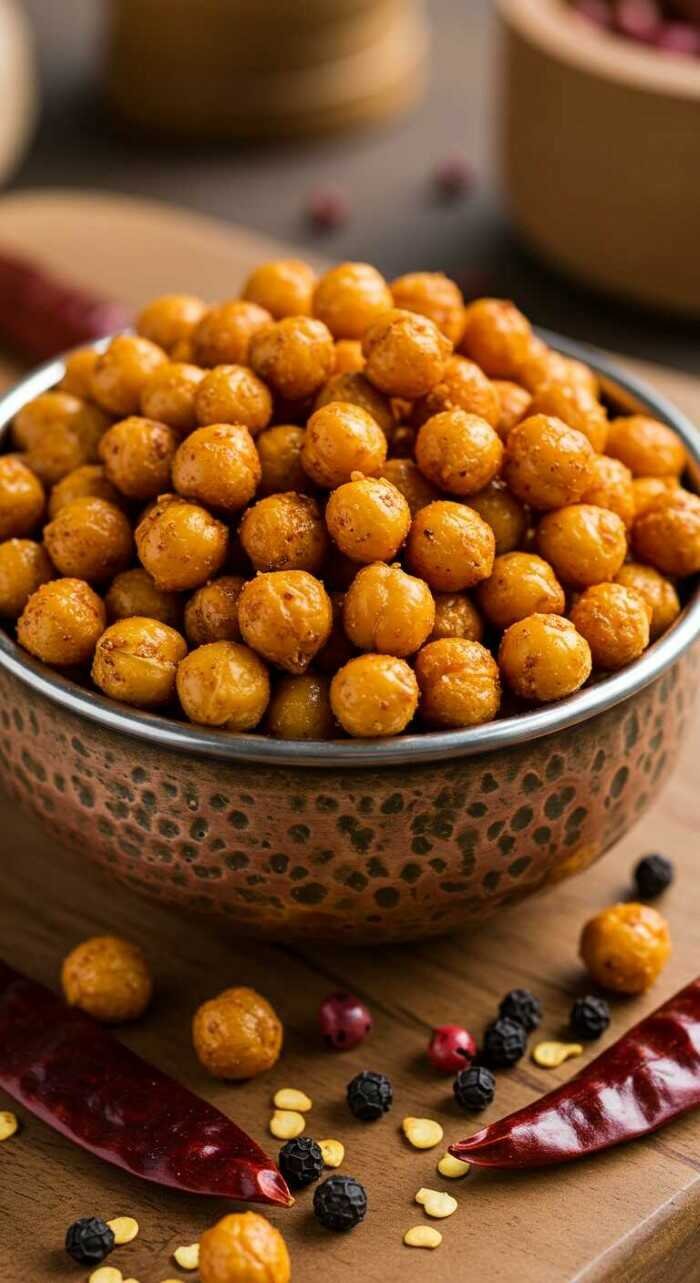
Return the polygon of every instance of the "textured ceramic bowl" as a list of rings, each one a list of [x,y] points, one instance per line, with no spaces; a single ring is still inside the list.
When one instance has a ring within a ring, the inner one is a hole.
[[[641,816],[672,770],[695,695],[697,671],[692,645],[700,631],[700,593],[694,591],[674,627],[635,664],[554,705],[463,731],[403,736],[385,741],[281,742],[256,734],[233,736],[122,707],[39,664],[0,630],[0,770],[8,788],[56,834],[141,891],[186,907],[225,914],[238,929],[279,940],[332,938],[356,942],[418,938],[465,926],[589,866]],[[700,475],[700,446],[693,426],[665,401],[578,345],[546,335],[560,350],[586,359],[598,369],[607,395],[625,410],[647,411],[675,426],[689,449],[693,485]],[[32,375],[0,401],[0,436],[20,407],[62,376],[60,360]]]

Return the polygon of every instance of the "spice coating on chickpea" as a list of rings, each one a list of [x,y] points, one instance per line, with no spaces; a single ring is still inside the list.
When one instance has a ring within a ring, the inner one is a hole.
[[[275,320],[290,316],[311,315],[313,293],[316,282],[316,273],[309,264],[301,260],[294,258],[274,260],[261,264],[249,275],[242,292],[242,297],[266,309]]]
[[[522,502],[539,509],[551,509],[578,502],[593,480],[594,452],[586,436],[556,418],[536,414],[520,422],[509,433],[505,448],[503,476],[510,489]]]
[[[529,415],[543,415],[557,418],[569,426],[581,432],[587,437],[595,451],[599,453],[605,449],[608,433],[608,421],[605,409],[595,396],[584,387],[556,382],[549,382],[539,386],[534,394]]]
[[[212,424],[198,429],[187,437],[177,449],[172,466],[172,479],[175,490],[181,495],[226,511],[235,511],[245,506],[255,494],[261,473],[259,457],[252,438],[246,426],[233,424]]]
[[[440,593],[435,595],[435,621],[430,640],[438,640],[444,638],[462,638],[473,641],[482,641],[484,630],[483,621],[477,609],[465,593]]]
[[[475,363],[461,356],[451,356],[448,361],[442,377],[425,396],[414,403],[411,418],[412,423],[418,428],[433,416],[449,410],[461,410],[485,420],[492,427],[497,429],[501,414],[500,402],[494,386]]]
[[[230,364],[248,365],[251,341],[254,335],[272,321],[271,313],[254,302],[242,300],[229,300],[208,309],[191,335],[192,359],[195,364],[206,367]]]
[[[329,678],[315,674],[282,677],[276,685],[268,709],[266,728],[269,734],[279,739],[312,741],[332,739],[337,731],[330,704]]]
[[[109,580],[129,565],[133,556],[134,543],[130,524],[123,511],[115,505],[98,498],[85,497],[74,500],[60,509],[57,515],[44,529],[44,540],[51,560],[62,575],[99,583]]]
[[[416,460],[421,471],[439,488],[449,493],[464,496],[474,494],[483,489],[499,472],[503,458],[503,446],[497,432],[484,419],[461,410],[447,410],[428,419],[420,428],[416,442]]]
[[[362,372],[365,362],[361,342],[357,340],[336,340],[334,347],[334,362],[333,373],[338,374]]]
[[[240,631],[238,621],[238,603],[245,580],[236,574],[217,578],[199,588],[188,601],[185,610],[185,630],[188,641],[193,646],[199,646],[212,642],[224,640],[240,640]]]
[[[425,395],[443,376],[453,347],[430,318],[399,309],[393,309],[380,317],[365,331],[362,342],[366,361],[365,372],[369,380],[389,396],[414,400]]]
[[[551,565],[555,573],[562,582],[577,587],[586,587],[614,578],[625,560],[627,549],[626,529],[620,517],[611,510],[580,502],[546,514],[538,525],[537,540],[539,551]]]
[[[435,620],[435,604],[431,593],[424,581],[409,575],[399,567],[377,562],[364,568],[359,572],[345,595],[343,612],[345,631],[350,640],[358,649],[405,657],[417,651],[431,634]]]
[[[180,342],[190,338],[195,328],[207,311],[207,305],[198,297],[185,293],[164,295],[150,301],[141,311],[136,322],[137,333],[169,353]]]
[[[390,400],[369,382],[362,373],[333,374],[318,393],[314,406],[316,410],[335,402],[341,402],[358,406],[369,414],[381,428],[388,440],[391,441],[395,425],[394,416]]]
[[[17,635],[20,645],[45,663],[61,668],[85,663],[91,659],[96,645],[106,625],[105,609],[101,598],[82,579],[64,578],[50,581],[37,589],[29,599],[18,621]]]
[[[632,475],[627,467],[621,462],[606,455],[598,455],[593,462],[593,479],[591,484],[583,494],[581,502],[609,509],[617,514],[628,528],[632,525],[636,514],[636,506]]]
[[[524,506],[511,493],[500,479],[496,478],[481,491],[468,497],[468,506],[478,513],[494,532],[496,554],[499,555],[516,550],[523,544],[528,528],[528,514]]]
[[[668,925],[662,916],[651,906],[631,902],[609,906],[587,922],[582,933],[580,943],[580,955],[591,977],[605,989],[624,994],[641,994],[655,982],[670,956],[671,943]]]
[[[21,460],[11,455],[0,458],[0,539],[29,535],[39,522],[45,508],[45,493],[40,480]]]
[[[393,307],[392,294],[383,276],[371,264],[356,262],[344,262],[330,269],[320,278],[314,291],[312,304],[314,316],[324,322],[335,339],[360,339],[375,319]]]
[[[415,675],[405,660],[393,656],[368,653],[352,659],[334,675],[331,684],[331,705],[335,716],[345,731],[353,737],[380,737],[400,734],[413,718],[418,704],[419,690]]]
[[[419,272],[406,273],[392,281],[390,286],[394,307],[418,313],[432,320],[453,345],[457,346],[462,338],[464,326],[464,301],[462,292],[456,283],[441,272]]]
[[[146,961],[140,949],[130,941],[114,936],[95,936],[84,941],[68,954],[62,965],[61,980],[66,1001],[72,1006],[76,1006],[96,1020],[105,1023],[118,1023],[139,1018],[146,1010],[152,995],[152,982]]]
[[[197,422],[202,426],[213,424],[240,424],[246,426],[253,436],[268,426],[272,415],[272,396],[266,385],[249,368],[238,365],[220,365],[207,372],[197,388],[195,403]]]
[[[242,636],[249,646],[269,661],[294,674],[304,672],[317,652],[327,642],[332,626],[332,605],[323,584],[308,572],[301,570],[289,570],[259,574],[244,586],[239,601],[239,624]]]
[[[280,1233],[265,1218],[254,1212],[229,1214],[203,1234],[200,1243],[199,1271],[201,1283],[289,1283],[291,1276],[291,1266],[286,1246]]]
[[[40,544],[31,540],[13,538],[0,543],[0,615],[6,618],[16,619],[22,612],[32,594],[43,584],[53,579],[53,567],[45,550]]]
[[[464,317],[464,328],[461,350],[479,365],[488,377],[510,380],[517,379],[520,366],[530,350],[532,339],[532,330],[528,320],[511,301],[483,297],[466,306]]]
[[[91,396],[103,410],[119,416],[138,415],[143,388],[154,371],[167,362],[166,352],[148,339],[137,336],[119,335],[112,340],[105,351],[99,355],[93,369],[91,381]]]
[[[518,367],[517,381],[533,395],[542,385],[552,383],[585,388],[588,392],[597,397],[600,389],[597,377],[591,369],[582,362],[555,351],[533,337],[528,353]]]
[[[571,621],[590,646],[594,667],[608,671],[620,669],[639,657],[648,646],[650,638],[650,609],[644,597],[634,589],[615,583],[601,583],[590,587],[578,599],[571,611]]]
[[[92,373],[99,354],[95,348],[87,346],[76,350],[68,354],[66,358],[64,375],[58,384],[56,390],[61,392],[65,392],[80,398],[88,398],[91,394],[91,383]]]
[[[303,467],[301,460],[301,452],[306,429],[296,425],[277,425],[263,431],[255,440],[261,467],[261,479],[258,492],[263,495],[289,491],[305,492],[310,488],[311,482]]]
[[[141,567],[136,567],[119,573],[114,578],[105,596],[105,605],[110,623],[134,616],[140,616],[156,620],[171,627],[178,627],[181,613],[179,599],[176,594],[158,588],[146,570]]]
[[[104,467],[99,464],[87,464],[74,469],[53,486],[49,497],[48,514],[50,518],[54,518],[62,508],[76,499],[88,497],[99,498],[118,505],[123,502],[123,498],[113,484],[107,478]]]
[[[498,659],[501,675],[516,695],[525,700],[536,702],[549,702],[563,698],[579,689],[588,678],[592,670],[592,659],[589,645],[578,633],[572,622],[560,616],[549,614],[534,614],[510,626],[504,633],[499,650]]]
[[[629,588],[635,589],[644,598],[651,613],[650,626],[650,638],[653,642],[668,629],[680,613],[681,607],[680,599],[673,583],[652,567],[633,562],[626,562],[615,576],[615,582]]]
[[[219,727],[230,732],[241,732],[255,728],[261,720],[269,703],[270,685],[267,669],[259,656],[246,646],[233,641],[223,640],[202,645],[190,652],[179,664],[176,680],[177,693],[186,716],[194,723]]]
[[[659,499],[645,512],[636,518],[632,531],[632,545],[637,557],[667,575],[684,577],[700,572],[700,499],[694,494],[678,489]]]
[[[245,1080],[271,1069],[278,1060],[282,1048],[283,1030],[277,1014],[264,997],[251,988],[240,986],[227,989],[201,1005],[195,1014],[193,1022],[193,1041],[195,1051],[201,1063],[212,1076],[228,1080]]]
[[[359,477],[343,484],[331,493],[326,509],[326,521],[329,533],[342,553],[357,562],[388,561],[395,556],[407,536],[411,523],[410,508],[404,496],[389,482],[381,478]]]
[[[176,447],[176,439],[172,430],[163,423],[136,416],[131,416],[113,425],[100,440],[99,452],[108,479],[127,498],[141,500],[152,499],[169,488]]]
[[[302,464],[308,476],[319,486],[332,489],[350,480],[353,472],[373,475],[383,466],[387,453],[387,439],[377,422],[361,407],[348,403],[334,402],[314,412],[308,422],[301,452]]]
[[[134,533],[139,559],[158,587],[167,591],[182,591],[199,587],[217,572],[225,561],[228,549],[228,532],[226,526],[211,515],[205,508],[174,495],[162,496],[142,518]]]
[[[158,367],[145,383],[141,395],[141,413],[147,418],[166,424],[180,437],[191,431],[197,426],[196,403],[197,392],[205,376],[205,371],[189,363],[172,361]]]
[[[116,622],[106,629],[96,647],[91,673],[93,681],[105,694],[116,700],[143,708],[155,707],[167,703],[174,695],[177,664],[185,656],[187,648],[184,639],[175,629],[152,618],[132,616]]]
[[[498,666],[490,652],[477,641],[453,637],[431,641],[417,655],[415,669],[420,691],[420,716],[428,725],[446,727],[463,727],[480,724],[496,717],[500,706],[501,686]]]
[[[517,621],[534,614],[563,614],[566,604],[565,593],[548,562],[533,554],[516,551],[497,557],[494,564],[492,575],[477,587],[477,599],[480,607],[487,619],[498,629],[505,629]]]
[[[300,569],[314,573],[318,572],[324,560],[328,546],[326,528],[317,503],[313,498],[294,492],[270,495],[260,500],[245,512],[239,528],[241,543],[256,570],[269,571]]]
[[[19,448],[30,452],[41,443],[67,437],[74,440],[73,450],[82,449],[84,454],[95,448],[101,434],[109,426],[110,420],[107,414],[79,396],[57,391],[50,391],[41,394],[25,405],[16,416],[13,423],[13,439]]]
[[[635,511],[634,516],[638,517],[655,505],[657,500],[680,488],[680,483],[677,477],[642,477],[633,479],[632,483],[634,498]]]
[[[495,538],[491,528],[472,508],[450,501],[440,500],[421,508],[413,520],[408,538],[407,557],[411,569],[426,581],[432,590],[440,592],[453,592],[472,587],[491,574],[495,555]]]
[[[394,486],[404,497],[408,504],[412,518],[423,507],[439,498],[439,490],[427,480],[413,460],[409,458],[395,458],[388,459],[383,465],[379,475]]]
[[[288,317],[264,327],[254,335],[250,345],[249,362],[255,373],[282,397],[292,401],[301,400],[314,394],[331,375],[334,361],[334,348],[331,334],[322,322],[312,317]]]
[[[498,394],[500,411],[498,421],[495,425],[501,439],[505,441],[510,431],[516,424],[529,415],[532,398],[531,392],[516,383],[505,380],[493,380],[491,385]]]
[[[686,465],[687,459],[685,448],[677,434],[665,424],[643,414],[613,419],[610,424],[606,449],[607,453],[625,463],[635,477],[679,477]]]

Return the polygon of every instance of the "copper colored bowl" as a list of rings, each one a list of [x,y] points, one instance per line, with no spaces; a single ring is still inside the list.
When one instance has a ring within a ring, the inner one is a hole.
[[[53,831],[134,887],[166,901],[227,916],[239,929],[279,940],[341,938],[353,943],[418,938],[465,926],[591,865],[643,813],[672,770],[695,696],[698,668],[691,647],[700,630],[700,594],[695,590],[674,626],[633,665],[556,704],[479,727],[378,741],[282,742],[260,735],[229,735],[122,707],[37,663],[0,631],[0,767],[7,787]],[[589,361],[601,375],[606,394],[623,409],[649,412],[672,425],[688,445],[693,483],[700,473],[700,451],[695,431],[677,410],[585,348],[547,334],[558,349]],[[0,433],[22,405],[61,378],[61,361],[37,371],[0,401]]]

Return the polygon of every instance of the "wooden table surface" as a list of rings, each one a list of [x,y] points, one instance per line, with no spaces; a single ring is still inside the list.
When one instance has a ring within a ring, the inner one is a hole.
[[[296,1283],[324,1277],[329,1283],[490,1279],[497,1283],[688,1283],[700,1280],[700,1140],[697,1114],[678,1121],[652,1137],[586,1162],[534,1174],[473,1173],[466,1181],[448,1183],[460,1206],[454,1217],[441,1224],[444,1245],[435,1253],[411,1252],[400,1243],[405,1229],[424,1220],[412,1198],[420,1185],[446,1187],[434,1171],[439,1152],[413,1152],[400,1137],[400,1121],[406,1114],[436,1116],[445,1126],[446,1144],[482,1124],[460,1114],[450,1098],[450,1081],[434,1077],[423,1054],[433,1024],[463,1021],[479,1035],[504,991],[525,984],[541,997],[545,1011],[541,1035],[560,1036],[572,1000],[586,985],[575,951],[581,925],[599,907],[629,894],[631,865],[646,850],[663,850],[677,862],[678,880],[662,901],[675,942],[671,961],[650,995],[614,1004],[612,1029],[586,1059],[690,979],[698,970],[697,774],[700,728],[695,724],[672,782],[655,808],[598,866],[540,899],[503,914],[481,931],[416,945],[370,950],[272,947],[236,938],[225,925],[171,911],[138,898],[94,869],[82,850],[65,850],[5,800],[0,845],[0,952],[14,965],[55,987],[63,955],[92,932],[124,933],[144,946],[156,978],[156,997],[149,1014],[118,1036],[229,1113],[275,1154],[277,1144],[266,1133],[272,1092],[281,1085],[301,1085],[315,1100],[308,1131],[317,1136],[338,1136],[347,1146],[345,1169],[364,1181],[370,1198],[367,1221],[350,1236],[334,1236],[318,1227],[310,1213],[311,1194],[302,1192],[294,1209],[269,1213],[289,1242]],[[125,1274],[146,1283],[189,1278],[169,1258],[176,1245],[191,1241],[231,1205],[147,1186],[76,1149],[21,1109],[19,1134],[0,1147],[0,1279],[5,1283],[39,1283],[87,1278],[61,1251],[66,1226],[80,1215],[134,1214],[142,1227],[138,1239],[110,1258]],[[24,199],[0,203],[0,232],[66,270],[82,241],[77,269],[108,285],[119,276],[128,301],[173,285],[204,290],[226,270],[233,283],[262,249],[253,236],[237,237],[170,212],[164,220],[143,207],[70,206]],[[286,1029],[285,1053],[272,1073],[239,1087],[214,1082],[199,1069],[188,1030],[196,1004],[230,984],[258,987],[277,1007]],[[363,1047],[338,1056],[320,1047],[314,1016],[321,997],[342,985],[364,995],[375,1015],[375,1030]],[[395,1107],[383,1121],[368,1126],[351,1118],[344,1103],[344,1084],[364,1066],[387,1072],[394,1083]],[[526,1061],[499,1077],[497,1098],[482,1120],[492,1121],[571,1075],[581,1060],[549,1073]],[[657,384],[700,417],[700,386],[681,376],[658,372]],[[92,231],[110,216],[122,230],[118,264],[102,260]],[[0,1091],[0,1108],[15,1107]]]

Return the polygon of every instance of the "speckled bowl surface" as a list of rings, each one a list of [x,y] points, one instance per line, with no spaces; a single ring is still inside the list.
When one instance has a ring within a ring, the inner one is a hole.
[[[462,927],[590,865],[641,815],[672,770],[697,688],[697,657],[691,648],[700,631],[700,595],[695,590],[673,628],[628,669],[601,680],[556,705],[460,731],[411,734],[383,741],[281,742],[259,735],[231,735],[128,709],[48,669],[20,650],[7,632],[0,632],[0,772],[10,790],[52,830],[135,888],[166,901],[225,915],[240,929],[279,940],[333,938],[356,942],[418,938]],[[558,349],[587,360],[599,370],[606,394],[625,410],[647,411],[673,425],[688,446],[693,485],[700,475],[700,450],[694,427],[662,399],[580,346],[546,334]],[[21,406],[60,378],[63,363],[53,361],[0,400],[0,434]]]

